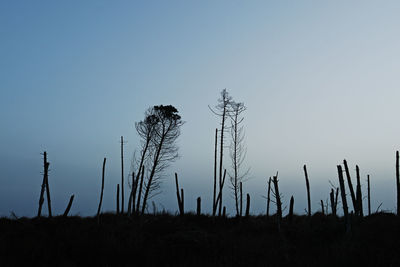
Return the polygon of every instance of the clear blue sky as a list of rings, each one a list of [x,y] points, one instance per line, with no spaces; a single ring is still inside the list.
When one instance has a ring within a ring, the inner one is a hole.
[[[395,150],[400,148],[400,116],[398,103],[400,99],[400,2],[396,1],[60,1],[0,1],[0,216],[7,216],[11,210],[18,215],[32,216],[36,213],[41,183],[42,162],[40,153],[45,150],[49,153],[51,191],[55,213],[63,211],[71,194],[76,194],[72,214],[90,215],[95,214],[99,197],[102,159],[107,158],[104,210],[114,210],[116,185],[120,180],[119,136],[123,135],[127,141],[125,157],[128,172],[132,153],[139,146],[133,122],[141,120],[147,107],[159,104],[171,104],[177,107],[185,121],[179,141],[181,158],[166,172],[162,195],[154,199],[158,206],[174,211],[178,208],[174,194],[173,173],[178,171],[185,194],[188,208],[194,208],[196,196],[202,196],[205,210],[209,211],[212,190],[214,130],[218,122],[206,105],[214,106],[223,87],[238,101],[243,101],[248,108],[245,114],[248,153],[247,165],[251,167],[251,178],[243,188],[252,195],[252,213],[264,212],[266,178],[279,171],[281,187],[286,202],[294,194],[296,212],[305,213],[305,189],[302,165],[307,163],[311,182],[313,212],[319,210],[319,199],[327,199],[330,187],[329,180],[337,184],[336,165],[347,159],[354,174],[355,163],[360,165],[364,190],[366,174],[371,174],[373,209],[382,202],[385,209],[393,210],[395,206]],[[233,215],[233,200],[226,191],[224,200]]]

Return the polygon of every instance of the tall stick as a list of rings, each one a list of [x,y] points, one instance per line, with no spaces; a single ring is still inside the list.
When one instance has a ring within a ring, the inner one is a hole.
[[[371,215],[371,206],[370,199],[371,201],[370,194],[370,175],[367,175],[367,185],[368,189],[367,187],[368,193],[368,215]]]
[[[350,231],[350,222],[348,216],[348,208],[347,204],[345,188],[344,183],[342,167],[339,165],[337,165],[338,174],[340,187],[341,194],[343,207],[345,223],[346,230],[347,232]]]
[[[269,217],[270,203],[270,199],[271,183],[271,177],[269,177],[268,183],[267,198],[267,205],[266,216]]]
[[[121,136],[121,212],[123,215],[124,211],[124,169],[123,152],[123,144],[124,144],[123,140],[123,136]]]
[[[38,213],[37,216],[40,217],[41,215],[42,206],[44,202],[44,193],[46,186],[47,167],[47,153],[48,152],[44,151],[43,156],[43,177],[41,189],[39,201]]]
[[[334,189],[331,189],[330,196],[331,208],[333,217],[334,216],[336,216],[335,198],[334,193]]]
[[[396,177],[397,195],[397,215],[400,216],[400,182],[399,165],[399,151],[396,151]]]
[[[358,211],[357,204],[357,200],[355,196],[351,179],[348,167],[347,162],[345,159],[343,162],[345,169],[347,179],[350,192],[353,205],[354,212],[356,215]]]
[[[243,193],[242,186],[242,182],[240,182],[240,217],[242,217],[243,205]]]
[[[324,205],[323,200],[320,200],[321,204],[321,207],[322,215],[325,215],[324,209]]]
[[[101,209],[102,202],[103,198],[104,185],[104,181],[105,171],[106,158],[105,157],[103,161],[102,174],[102,180],[101,191],[99,204],[97,212],[97,216],[99,216]]]
[[[294,201],[294,198],[295,197],[291,196],[290,203],[289,213],[288,218],[289,216],[289,222],[292,222],[293,218]]]
[[[63,215],[65,217],[67,217],[72,205],[74,199],[74,195],[71,195],[69,202],[65,211]]]
[[[310,189],[309,181],[308,177],[306,165],[303,166],[305,176],[307,192],[308,209],[308,215],[310,218],[311,214],[311,206]]]
[[[135,189],[134,190],[135,184],[135,175],[133,171],[132,176],[132,180],[131,191],[129,195],[128,206],[128,212],[127,210],[128,215],[131,215],[132,211],[133,194]]]
[[[200,216],[201,214],[201,197],[198,197],[197,200],[197,216]]]
[[[362,195],[360,179],[359,167],[360,166],[356,165],[356,174],[357,182],[356,193],[357,201],[358,215],[362,217],[363,217],[363,210],[362,199]]]
[[[277,180],[278,174],[275,176],[273,176],[274,191],[276,200],[277,210],[277,218],[278,230],[280,230],[280,225],[282,218],[282,213],[281,202],[279,190],[278,183],[278,178]]]
[[[250,196],[247,192],[246,205],[246,215],[244,216],[249,217],[250,207]]]
[[[218,129],[216,129],[215,132],[215,141],[214,158],[214,179],[213,196],[213,216],[217,215],[216,214],[217,203],[216,202],[216,193],[217,175],[217,143]]]
[[[119,202],[120,190],[119,184],[117,184],[117,191],[116,206],[116,214],[118,215],[120,212]]]
[[[46,183],[46,192],[48,208],[48,216],[51,217],[52,217],[52,213],[51,204],[50,194],[48,178],[48,171],[50,163],[48,162],[46,162],[46,168],[45,173],[46,173],[45,177]]]

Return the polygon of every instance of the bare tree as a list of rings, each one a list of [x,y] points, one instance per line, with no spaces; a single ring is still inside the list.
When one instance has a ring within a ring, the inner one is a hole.
[[[221,216],[222,208],[222,198],[223,180],[223,176],[222,172],[223,168],[223,161],[224,141],[225,125],[227,117],[229,114],[229,108],[232,101],[232,97],[230,97],[226,89],[221,90],[221,97],[222,98],[218,99],[218,104],[219,105],[215,106],[215,110],[209,107],[210,109],[213,113],[221,118],[220,142],[219,177],[220,192],[219,193],[220,198],[216,200],[215,207],[215,211],[216,209],[218,205],[218,215]],[[214,211],[213,211],[214,214],[216,212]]]
[[[240,123],[242,123],[244,119],[241,115],[246,109],[243,103],[237,103],[232,101],[230,106],[231,110],[229,114],[231,119],[231,135],[230,156],[232,161],[232,165],[233,173],[229,174],[231,185],[233,192],[235,202],[236,214],[238,217],[240,213],[239,210],[239,184],[244,181],[250,170],[248,167],[244,172],[241,172],[242,168],[246,155],[247,150],[244,144],[245,133],[244,132],[244,126]]]
[[[176,145],[176,141],[180,134],[180,127],[183,123],[177,109],[171,105],[164,106],[160,105],[148,109],[145,114],[145,120],[137,124],[143,125],[144,134],[145,138],[143,143],[148,145],[146,151],[142,151],[142,157],[141,162],[146,165],[147,173],[144,182],[144,193],[142,202],[141,213],[143,214],[146,209],[147,200],[158,193],[160,188],[163,171],[169,166],[169,164],[178,158],[178,146]],[[149,133],[145,132],[149,129]]]

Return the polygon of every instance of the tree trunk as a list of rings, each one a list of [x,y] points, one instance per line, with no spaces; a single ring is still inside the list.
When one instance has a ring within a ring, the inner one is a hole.
[[[270,203],[270,199],[271,183],[271,177],[269,177],[268,183],[267,198],[267,205],[266,216],[269,217]]]
[[[116,214],[118,215],[120,211],[119,202],[120,188],[118,183],[117,186],[117,190],[116,205]]]
[[[201,214],[201,197],[198,197],[197,200],[197,216],[200,216]]]
[[[358,210],[357,206],[357,202],[353,188],[353,187],[349,171],[348,167],[347,162],[345,159],[343,162],[345,169],[347,179],[350,192],[353,205],[354,213],[357,214]]]
[[[65,217],[67,217],[72,205],[74,199],[74,195],[73,194],[70,198],[69,202],[65,211],[63,215]]]
[[[308,215],[310,218],[311,214],[311,206],[310,189],[309,181],[308,177],[306,165],[303,166],[305,176],[307,192],[308,209]]]
[[[101,209],[102,202],[103,198],[104,185],[105,169],[106,159],[105,157],[103,161],[102,174],[102,180],[101,191],[99,204],[97,212],[97,217],[99,216]]]
[[[123,136],[121,136],[121,212],[123,215],[124,211],[124,169],[123,152]]]
[[[213,216],[217,215],[216,214],[217,203],[216,200],[216,193],[217,175],[217,143],[218,129],[216,129],[215,132],[215,138],[214,161],[214,179],[213,196]]]
[[[359,169],[358,165],[356,165],[356,169],[357,185],[356,189],[357,205],[358,211],[357,215],[361,217],[363,217],[363,212],[362,197],[362,193],[360,180],[360,176]]]
[[[290,201],[289,216],[288,214],[289,222],[291,223],[293,219],[293,215],[294,203],[294,198],[292,195]]]
[[[342,199],[342,203],[343,207],[344,215],[345,222],[346,232],[349,232],[350,230],[350,224],[348,212],[348,208],[347,204],[345,188],[344,183],[342,167],[339,164],[337,167],[339,180],[341,195]]]
[[[370,192],[370,175],[367,175],[367,184],[368,190],[367,188],[368,192],[368,215],[371,215],[371,204],[370,199],[371,201]]]

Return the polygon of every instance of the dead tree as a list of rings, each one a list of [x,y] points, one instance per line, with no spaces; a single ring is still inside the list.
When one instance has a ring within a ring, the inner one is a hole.
[[[330,196],[331,208],[333,217],[334,216],[336,216],[336,209],[335,196],[334,189],[331,189]]]
[[[279,191],[278,182],[278,172],[276,176],[273,176],[274,191],[273,193],[275,196],[275,200],[277,208],[277,215],[276,213],[277,220],[278,230],[280,230],[280,226],[282,218],[282,214],[281,199]]]
[[[177,173],[175,173],[176,191],[177,198],[179,211],[181,216],[185,215],[184,214],[184,193],[183,189],[180,189],[179,191],[178,178]],[[180,192],[181,190],[181,194]]]
[[[271,177],[269,177],[268,182],[267,197],[267,205],[266,216],[269,217],[270,203],[270,199],[271,185],[271,181],[272,181]]]
[[[397,215],[400,216],[400,182],[399,165],[399,151],[396,151],[396,178],[397,196]]]
[[[324,209],[324,205],[323,200],[320,200],[321,204],[321,209],[322,215],[325,215]]]
[[[65,217],[67,217],[72,205],[74,199],[74,195],[71,195],[69,202],[65,211],[63,215]]]
[[[116,205],[116,214],[118,215],[120,212],[119,200],[120,194],[120,188],[118,183],[117,185],[117,190]]]
[[[242,216],[243,204],[243,193],[242,186],[242,182],[240,182],[240,217]]]
[[[145,115],[145,121],[150,120],[150,124],[152,125],[151,142],[150,151],[148,153],[147,162],[149,166],[149,172],[145,183],[144,194],[142,202],[141,214],[145,214],[146,208],[147,200],[159,192],[161,183],[162,173],[170,164],[178,158],[178,148],[176,141],[180,134],[180,128],[184,122],[182,121],[177,109],[173,106],[170,105],[166,106],[161,105],[157,106],[154,106],[147,111]]]
[[[368,215],[371,215],[371,204],[370,199],[371,201],[370,192],[370,175],[367,175],[367,185],[368,189],[367,187],[368,197]]]
[[[357,205],[357,200],[354,192],[352,183],[349,170],[348,167],[347,162],[345,159],[343,162],[345,169],[347,179],[350,192],[353,205],[354,212],[356,215],[358,210]]]
[[[198,197],[197,200],[197,216],[200,216],[201,214],[201,197]]]
[[[350,230],[350,222],[348,214],[348,209],[346,197],[345,187],[344,183],[342,167],[339,165],[337,165],[338,175],[339,181],[343,207],[345,223],[346,231],[349,232]]]
[[[310,218],[311,214],[311,206],[310,189],[309,181],[308,177],[306,165],[303,166],[305,176],[306,184],[307,193],[308,209],[308,215]]]
[[[217,176],[217,143],[218,133],[218,129],[215,129],[215,139],[214,156],[214,174],[213,199],[213,208],[212,213],[214,217],[216,214],[217,205],[216,198],[216,194]]]
[[[105,157],[103,161],[102,174],[102,179],[101,190],[99,204],[97,212],[97,218],[100,214],[101,208],[103,197],[104,186],[104,182],[105,170],[106,159]]]
[[[140,205],[141,201],[141,198],[143,186],[144,180],[145,166],[142,166],[142,169],[141,174],[139,187],[137,200],[136,207],[136,213],[139,212]]]
[[[226,174],[226,170],[225,168],[223,178],[221,183],[219,187],[219,191],[216,202],[218,204],[216,205],[221,205],[222,199],[222,190],[225,182]],[[218,216],[221,216],[222,215],[220,212]]]
[[[124,168],[123,151],[123,146],[124,142],[123,140],[123,136],[121,136],[121,169],[121,213],[124,214]]]
[[[246,212],[245,216],[248,217],[249,217],[250,207],[250,196],[247,192],[246,205]]]
[[[357,215],[361,217],[363,217],[363,212],[362,197],[362,193],[360,181],[360,177],[359,168],[357,164],[356,166],[356,173],[357,183],[356,190],[357,208],[358,210]]]
[[[132,214],[132,208],[133,196],[135,189],[135,175],[133,171],[132,173],[132,178],[131,191],[129,195],[128,205],[128,209],[127,214],[130,215]],[[134,207],[134,204],[133,205]]]
[[[289,213],[288,216],[289,222],[292,222],[293,218],[294,201],[294,197],[292,196],[291,196],[289,209]]]
[[[226,119],[229,114],[229,109],[232,99],[229,95],[226,89],[221,90],[221,97],[222,98],[218,99],[219,104],[215,107],[216,111],[209,107],[212,112],[216,115],[221,118],[220,142],[220,147],[219,170],[219,183],[220,191],[218,195],[220,196],[220,200],[218,204],[218,215],[221,216],[222,208],[222,197],[223,179],[222,173],[223,167],[224,143],[224,139],[225,127]]]
[[[48,168],[49,166],[47,160],[47,153],[48,152],[44,151],[43,156],[43,179],[41,187],[41,189],[39,201],[38,214],[37,216],[40,217],[41,215],[42,206],[44,202],[44,193],[46,189],[46,184],[48,173]]]
[[[246,176],[248,176],[250,169],[248,168],[243,172],[243,166],[246,155],[246,148],[244,142],[245,134],[243,125],[241,125],[244,119],[241,115],[246,109],[243,103],[239,103],[232,101],[230,105],[231,110],[230,114],[231,122],[231,135],[230,156],[232,164],[233,173],[229,175],[232,190],[235,202],[236,215],[239,216],[239,184],[245,180]]]
[[[226,218],[226,206],[223,207],[222,217],[225,218]]]

